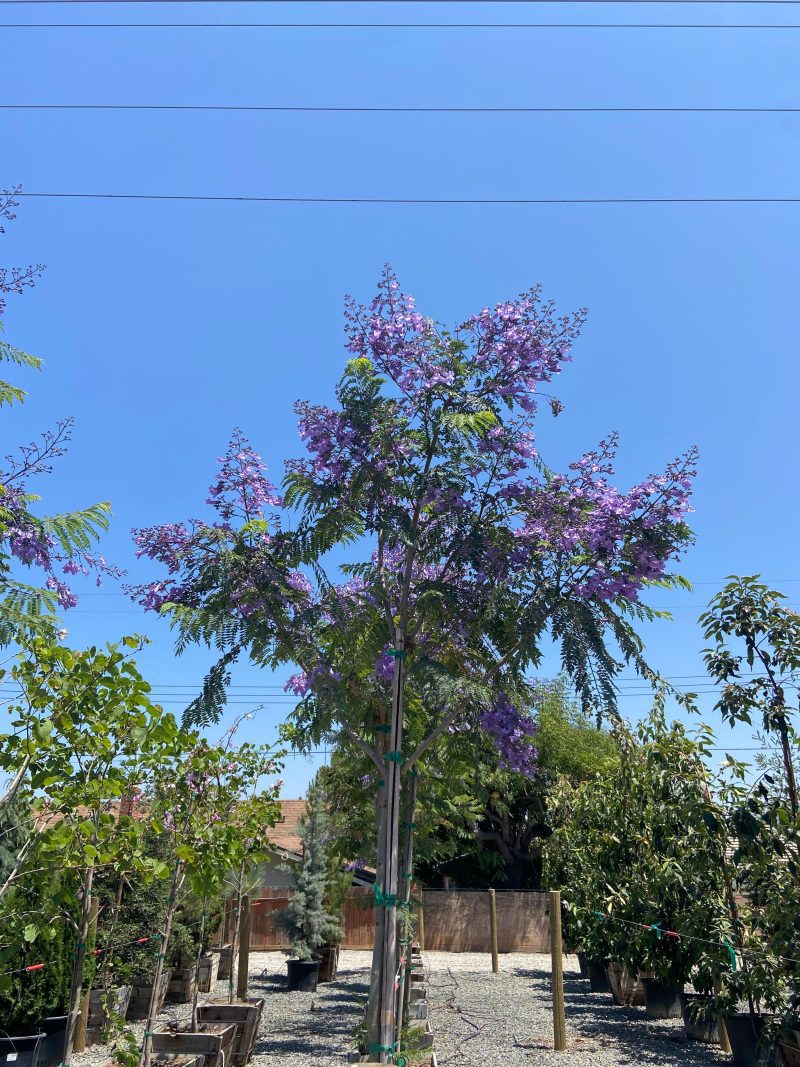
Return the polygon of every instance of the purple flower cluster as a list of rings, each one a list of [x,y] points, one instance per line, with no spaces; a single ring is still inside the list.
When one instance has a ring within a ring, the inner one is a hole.
[[[492,707],[483,712],[480,720],[482,728],[492,737],[499,754],[499,766],[503,769],[516,772],[531,777],[535,774],[537,767],[537,753],[532,741],[535,731],[535,724],[529,715],[521,711],[509,700],[505,694],[501,693]]]
[[[308,673],[301,672],[291,676],[284,685],[284,691],[293,693],[299,697],[304,697],[310,691],[318,692],[332,683],[341,681],[342,673],[325,664],[319,663]]]
[[[394,677],[396,660],[387,647],[381,653],[375,663],[373,670],[373,676],[376,681],[385,682],[391,682]]]
[[[246,522],[262,517],[266,508],[283,506],[275,486],[266,478],[265,473],[267,469],[261,458],[251,447],[240,429],[235,427],[226,455],[219,457],[220,469],[216,480],[212,485],[206,502],[215,508],[226,523],[236,517]]]
[[[581,597],[609,600],[619,597],[636,600],[643,584],[661,577],[669,561],[678,555],[682,542],[677,530],[685,524],[696,463],[695,449],[668,465],[663,474],[653,475],[624,493],[609,483],[617,444],[615,435],[571,465],[571,475],[555,475],[545,482],[517,486],[515,493],[524,516],[523,525],[516,530],[516,538],[530,552],[551,552],[578,561],[572,572],[572,591]]]

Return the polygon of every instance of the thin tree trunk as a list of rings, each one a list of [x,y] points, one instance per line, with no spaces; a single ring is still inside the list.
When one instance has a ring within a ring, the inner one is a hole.
[[[0,796],[0,809],[12,803],[21,785],[32,759],[31,755],[27,755],[24,759],[22,764],[11,782],[2,796]]]
[[[367,1011],[367,1045],[376,1046],[380,1043],[380,988],[383,952],[383,929],[385,921],[385,909],[376,902],[374,908],[375,927]],[[380,887],[384,880],[384,857],[387,822],[386,788],[385,783],[379,787],[378,803],[376,811],[377,819],[377,859],[375,879],[375,886]]]
[[[192,1032],[197,1032],[198,1026],[198,1008],[200,967],[203,949],[203,943],[205,932],[206,919],[207,899],[203,899],[203,907],[199,935],[199,942],[196,956],[194,972],[194,982],[192,1004],[191,1026]]]
[[[231,921],[231,945],[230,968],[228,987],[228,1003],[232,1004],[235,998],[234,994],[235,986],[235,969],[238,965],[238,953],[240,926],[240,920],[242,907],[244,875],[244,863],[239,870],[236,885],[235,907]]]
[[[396,900],[398,891],[400,799],[401,767],[398,761],[403,739],[403,708],[405,639],[404,634],[398,627],[395,638],[396,663],[393,688],[390,751],[385,756],[386,768],[385,774],[387,810],[384,849],[384,870],[382,890],[385,897],[384,909],[383,951],[381,963],[380,1000],[380,1063],[393,1063],[396,1030],[395,973],[397,954],[397,915]]]
[[[67,1033],[64,1057],[64,1064],[69,1065],[74,1046],[81,1004],[83,977],[86,955],[86,944],[89,934],[94,866],[89,866],[84,875],[80,917],[78,924],[78,938],[72,976]]]
[[[417,774],[412,772],[409,783],[405,808],[404,825],[405,835],[401,875],[400,897],[404,907],[404,927],[406,932],[405,943],[400,949],[398,965],[401,969],[402,980],[399,984],[397,1000],[397,1010],[396,1039],[400,1050],[400,1034],[406,1019],[410,993],[412,923],[410,913],[410,906],[413,869],[414,821],[416,806],[417,782]]]
[[[780,724],[780,733],[783,759],[786,776],[790,807],[793,815],[796,818],[798,814],[798,799],[791,747],[788,734],[788,727],[784,717]]]
[[[151,1036],[158,1012],[160,987],[164,969],[164,965],[178,894],[182,880],[183,864],[178,862],[173,873],[163,929],[160,942],[144,1033],[139,1067],[149,1067],[151,1054]]]
[[[33,850],[33,846],[38,836],[38,833],[26,841],[16,860],[14,867],[5,882],[0,889],[0,900],[4,895],[11,888],[27,858]]]

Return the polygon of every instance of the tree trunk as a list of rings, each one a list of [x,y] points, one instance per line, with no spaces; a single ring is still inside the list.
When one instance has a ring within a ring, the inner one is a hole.
[[[374,908],[375,927],[367,1011],[367,1046],[377,1046],[380,1042],[380,988],[383,952],[383,934],[385,919],[385,909],[376,902]],[[384,783],[379,789],[377,812],[377,859],[375,881],[375,886],[381,886],[384,881],[384,868],[383,861],[387,822],[386,788]]]
[[[175,868],[172,879],[165,917],[164,926],[161,937],[154,976],[152,989],[145,1026],[139,1067],[149,1067],[151,1052],[151,1035],[158,1012],[159,1000],[159,989],[164,969],[164,963],[180,886],[182,882],[182,863],[178,863]]]
[[[383,895],[384,926],[383,930],[380,987],[380,1063],[392,1063],[394,1058],[396,1026],[395,975],[397,955],[397,910],[396,906],[399,872],[399,829],[400,815],[401,751],[403,736],[403,706],[405,639],[404,633],[398,627],[395,637],[395,670],[392,700],[390,751],[385,755],[386,811],[386,829],[383,852],[383,884],[378,886]]]
[[[89,935],[94,867],[90,866],[85,872],[83,880],[83,893],[78,928],[78,937],[72,975],[67,1033],[64,1058],[64,1063],[69,1065],[75,1041],[81,1004],[83,977],[86,955],[86,944]]]
[[[399,984],[397,999],[397,1023],[396,1027],[398,1050],[400,1049],[400,1033],[405,1022],[410,996],[412,922],[410,911],[410,905],[413,869],[413,854],[415,829],[414,824],[417,788],[417,772],[414,768],[410,774],[405,810],[404,825],[405,836],[401,877],[400,897],[404,906],[404,918],[405,944],[401,946],[399,965],[402,980]]]
[[[203,949],[203,943],[205,932],[207,900],[204,898],[199,934],[199,941],[196,955],[194,973],[194,982],[192,1002],[192,1007],[191,1026],[192,1032],[197,1032],[198,1022],[198,1011],[199,981],[201,961]]]
[[[228,1003],[232,1004],[235,998],[234,994],[235,984],[234,969],[238,962],[238,952],[241,914],[243,895],[244,873],[244,865],[241,865],[236,886],[235,906],[231,922],[231,951],[230,970],[228,986]]]

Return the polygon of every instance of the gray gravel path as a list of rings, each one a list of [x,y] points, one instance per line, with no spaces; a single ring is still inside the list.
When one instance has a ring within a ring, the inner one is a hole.
[[[687,1040],[681,1020],[657,1022],[646,1019],[643,1008],[623,1008],[613,1005],[609,994],[596,996],[586,991],[589,983],[580,979],[576,957],[565,958],[565,998],[568,1046],[566,1054],[552,1051],[552,1009],[549,956],[528,954],[500,955],[500,974],[492,975],[489,955],[429,952],[424,961],[429,973],[429,999],[439,1067],[566,1067],[626,1067],[631,1064],[647,1064],[656,1067],[705,1067],[730,1061],[716,1049]]]
[[[553,1053],[549,956],[525,954],[500,955],[501,974],[492,975],[490,955],[426,952],[424,958],[436,1053],[440,1067],[627,1067],[636,1063],[655,1067],[711,1067],[727,1061],[718,1050],[686,1040],[681,1021],[647,1021],[641,1008],[625,1009],[612,1005],[610,995],[594,995],[585,991],[589,984],[579,979],[575,957],[565,959],[565,989],[568,1041],[568,1053]],[[279,952],[251,954],[251,995],[262,995],[267,1000],[252,1067],[342,1067],[354,1045],[353,1034],[363,1014],[367,990],[370,956],[367,952],[342,951],[339,973],[335,982],[322,985],[315,994],[285,993],[286,958]],[[74,1067],[98,1067],[110,1055],[106,1046],[95,1046],[73,1059]],[[190,1010],[188,1005],[168,1006],[160,1019],[185,1019]],[[227,984],[218,984],[215,995],[224,994]],[[134,1028],[140,1037],[142,1025]]]

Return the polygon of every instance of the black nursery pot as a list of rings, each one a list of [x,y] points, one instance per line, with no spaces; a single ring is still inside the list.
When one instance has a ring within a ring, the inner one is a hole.
[[[585,955],[581,950],[576,953],[580,971],[580,977],[585,979],[589,977],[589,963]]]
[[[314,992],[317,988],[320,960],[309,960],[289,959],[287,963],[287,991]]]
[[[38,1067],[56,1067],[63,1063],[66,1044],[68,1015],[47,1017],[39,1024],[44,1035],[38,1051],[37,1063]]]
[[[680,997],[682,992],[682,986],[669,986],[654,978],[641,977],[641,981],[644,988],[645,998],[645,1012],[648,1017],[654,1019],[663,1019],[680,1018],[682,1014]]]
[[[587,964],[591,993],[610,993],[611,990],[607,975],[606,967],[605,963],[600,963],[588,959]]]
[[[759,1045],[759,1041],[765,1020],[764,1016],[743,1013],[731,1016],[725,1019],[725,1024],[732,1051],[732,1060],[735,1067],[763,1067],[769,1060],[769,1050],[763,1046]]]
[[[36,1067],[40,1045],[45,1035],[41,1033],[18,1037],[8,1036],[0,1036],[0,1067]]]
[[[697,1015],[694,1006],[698,1006],[711,1000],[710,994],[686,993],[681,993],[680,999],[685,1030],[689,1038],[710,1044],[719,1044],[719,1030],[716,1020],[703,1018]]]

